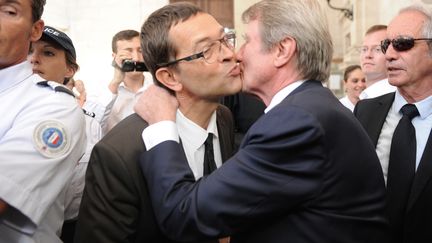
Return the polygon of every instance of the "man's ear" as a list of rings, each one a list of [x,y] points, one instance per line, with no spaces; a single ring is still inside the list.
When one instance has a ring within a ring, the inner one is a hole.
[[[155,74],[156,78],[165,86],[171,90],[172,90],[175,92],[179,91],[182,89],[182,85],[177,79],[176,75],[170,68],[166,67],[162,67],[157,70]]]
[[[287,37],[281,41],[275,46],[276,56],[274,60],[274,64],[276,67],[280,67],[284,65],[292,60],[296,52],[296,42],[294,38],[290,37]]]
[[[32,29],[30,38],[32,42],[34,42],[40,39],[42,35],[44,26],[44,23],[41,19],[32,24]]]

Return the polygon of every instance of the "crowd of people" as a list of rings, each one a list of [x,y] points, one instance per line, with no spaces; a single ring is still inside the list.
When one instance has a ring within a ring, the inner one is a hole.
[[[163,242],[248,242],[298,242],[407,243],[432,241],[432,179],[432,68],[432,10],[420,3],[405,7],[386,25],[373,25],[366,32],[360,49],[360,64],[346,67],[343,79],[345,96],[339,100],[324,84],[330,76],[333,46],[325,14],[317,0],[260,0],[241,14],[245,26],[244,45],[236,47],[236,31],[222,27],[213,16],[191,3],[181,2],[169,4],[153,12],[142,24],[141,31],[121,30],[112,37],[113,77],[107,88],[112,97],[105,104],[87,99],[84,83],[73,78],[79,67],[74,43],[67,34],[45,23],[41,18],[46,0],[0,1],[0,98],[3,117],[0,127],[0,242],[10,243]],[[152,80],[145,79],[144,70],[151,74]]]

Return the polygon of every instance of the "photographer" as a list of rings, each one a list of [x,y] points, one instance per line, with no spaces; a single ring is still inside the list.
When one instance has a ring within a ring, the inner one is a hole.
[[[132,30],[123,30],[114,35],[112,42],[113,59],[112,64],[114,68],[114,76],[108,87],[113,96],[111,101],[106,107],[101,123],[104,135],[123,119],[133,113],[133,108],[136,99],[148,84],[152,83],[151,79],[145,83],[143,57],[141,52],[139,32]]]

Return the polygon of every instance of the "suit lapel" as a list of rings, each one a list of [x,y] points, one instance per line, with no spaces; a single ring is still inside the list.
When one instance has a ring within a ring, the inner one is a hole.
[[[366,110],[364,114],[367,116],[367,119],[363,119],[359,114],[358,118],[369,135],[375,147],[376,147],[383,125],[386,119],[388,113],[393,103],[395,94],[391,93],[377,98],[377,102],[368,102],[368,105],[363,108]]]
[[[411,191],[409,199],[408,204],[407,210],[411,209],[411,208],[423,190],[428,181],[431,179],[432,175],[432,135],[432,131],[431,131],[424,151],[415,175],[413,184],[411,188]]]

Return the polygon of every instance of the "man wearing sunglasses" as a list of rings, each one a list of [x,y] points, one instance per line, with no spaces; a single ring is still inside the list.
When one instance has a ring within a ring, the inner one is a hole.
[[[152,74],[156,84],[165,88],[178,99],[179,107],[177,114],[177,125],[173,130],[180,135],[182,147],[186,154],[188,168],[192,173],[190,180],[195,181],[218,167],[234,153],[234,129],[232,116],[228,109],[220,105],[219,101],[222,96],[236,93],[241,90],[240,70],[234,54],[235,34],[222,26],[210,15],[204,12],[194,5],[186,3],[178,3],[166,6],[152,13],[142,27],[141,36],[142,48],[146,65]],[[94,147],[86,175],[86,184],[80,209],[75,242],[111,243],[124,242],[155,242],[162,243],[168,241],[159,230],[155,220],[146,184],[139,167],[139,154],[146,150],[140,134],[148,124],[135,114],[122,121],[115,127]],[[162,138],[166,130],[156,130],[157,139]],[[204,242],[218,242],[216,237],[214,240]],[[212,150],[214,161],[211,160]]]
[[[381,43],[381,48],[386,58],[390,84],[397,86],[396,92],[372,99],[359,102],[354,112],[369,134],[375,146],[382,168],[387,185],[386,195],[387,199],[386,210],[390,226],[389,236],[392,243],[432,242],[432,208],[432,136],[430,136],[432,124],[432,12],[423,5],[414,5],[403,9],[399,13],[390,23],[387,30],[386,38]]]
[[[366,32],[363,42],[363,44],[360,48],[360,56],[361,66],[362,70],[366,77],[366,89],[362,91],[360,95],[360,99],[373,98],[395,91],[396,87],[389,84],[388,82],[387,75],[386,60],[384,54],[381,49],[381,40],[385,39],[387,26],[385,25],[372,25]]]
[[[237,153],[213,173],[197,181],[193,180],[177,136],[168,136],[151,148],[149,141],[163,136],[152,136],[154,129],[163,126],[166,131],[175,126],[175,99],[161,88],[153,87],[144,92],[136,106],[137,112],[152,124],[143,131],[144,142],[149,150],[143,153],[140,162],[150,193],[156,217],[161,228],[170,238],[184,241],[205,239],[231,235],[232,242],[311,243],[343,243],[385,242],[384,235],[386,227],[384,216],[384,202],[385,188],[378,159],[368,136],[356,119],[322,83],[329,78],[333,47],[325,16],[318,0],[263,0],[248,8],[242,15],[245,24],[245,42],[236,54],[242,70],[243,89],[259,97],[267,106],[265,112],[248,130]],[[205,30],[193,28],[196,33]]]

